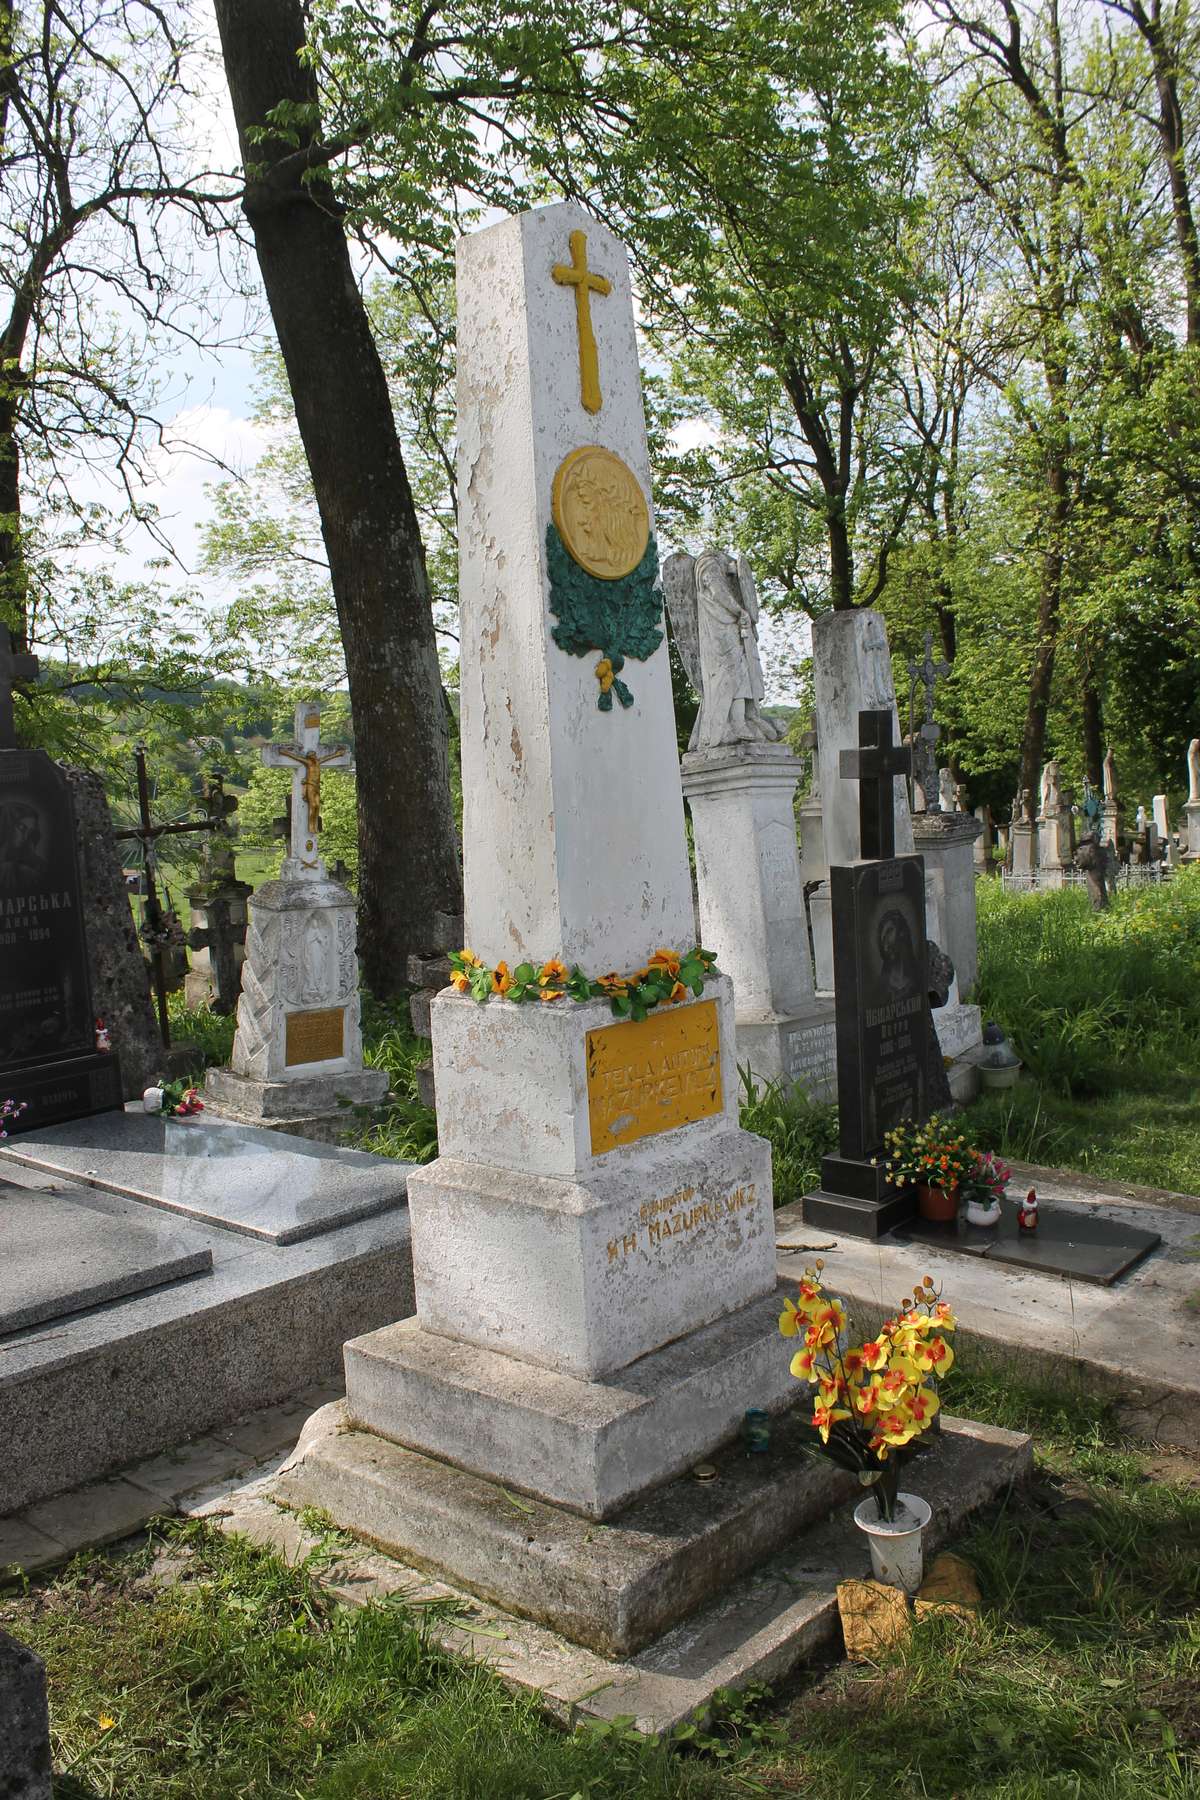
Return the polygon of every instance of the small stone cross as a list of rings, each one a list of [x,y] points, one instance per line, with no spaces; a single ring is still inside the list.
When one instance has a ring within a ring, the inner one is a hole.
[[[918,681],[923,688],[923,721],[914,736],[914,776],[924,795],[926,812],[940,812],[942,807],[937,768],[933,747],[940,738],[940,728],[933,719],[934,694],[938,678],[950,673],[951,665],[948,661],[934,661],[932,652],[933,632],[927,630],[924,641],[924,655],[922,661],[909,660],[908,667],[914,694]]]
[[[570,232],[569,241],[572,260],[570,264],[555,264],[550,272],[556,284],[575,287],[582,406],[591,413],[598,413],[602,406],[597,349],[591,318],[590,297],[593,292],[602,295],[611,293],[611,281],[587,268],[586,233],[579,228]]]
[[[347,745],[322,745],[320,741],[320,702],[300,702],[295,711],[295,744],[265,746],[262,751],[262,761],[269,766],[294,765],[290,813],[291,825],[289,853],[281,872],[283,878],[319,878],[326,873],[318,851],[320,824],[320,788],[323,768],[351,770],[354,766],[352,752]]]
[[[895,855],[895,806],[893,780],[907,777],[910,770],[910,753],[907,747],[893,743],[891,709],[859,712],[859,748],[841,750],[839,772],[841,777],[859,780],[860,852],[863,859],[885,859]]]
[[[16,748],[13,696],[12,692],[14,683],[33,682],[39,671],[38,659],[30,654],[13,651],[9,628],[0,621],[0,750]]]

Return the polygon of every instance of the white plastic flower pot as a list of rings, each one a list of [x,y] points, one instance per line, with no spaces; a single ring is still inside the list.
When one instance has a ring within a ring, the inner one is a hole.
[[[967,1222],[972,1225],[985,1227],[998,1225],[1002,1216],[1001,1204],[998,1199],[988,1203],[982,1203],[975,1200],[969,1200],[966,1205],[965,1214]]]
[[[867,1535],[875,1579],[882,1584],[899,1588],[910,1595],[917,1593],[923,1578],[923,1533],[931,1518],[931,1508],[923,1498],[901,1491],[897,1497],[894,1520],[889,1521],[879,1517],[875,1496],[871,1494],[857,1505],[853,1514],[856,1525]]]

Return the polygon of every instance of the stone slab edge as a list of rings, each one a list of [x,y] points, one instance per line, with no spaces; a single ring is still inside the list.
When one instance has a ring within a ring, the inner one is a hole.
[[[273,1484],[240,1499],[236,1493],[208,1517],[222,1530],[243,1536],[297,1564],[318,1551],[311,1573],[323,1588],[344,1604],[364,1605],[393,1596],[416,1609],[428,1609],[428,1634],[444,1650],[484,1664],[511,1688],[536,1694],[546,1715],[567,1727],[630,1716],[642,1733],[659,1736],[704,1713],[717,1690],[778,1681],[805,1659],[841,1645],[836,1584],[868,1573],[869,1555],[847,1507],[731,1585],[722,1597],[630,1659],[609,1660],[540,1625],[525,1621],[336,1532],[323,1536],[302,1526],[276,1499]],[[921,1464],[920,1487],[934,1509],[925,1544],[931,1554],[950,1540],[972,1513],[1029,1479],[1034,1464],[1029,1436],[947,1417],[942,1429],[955,1454]]]

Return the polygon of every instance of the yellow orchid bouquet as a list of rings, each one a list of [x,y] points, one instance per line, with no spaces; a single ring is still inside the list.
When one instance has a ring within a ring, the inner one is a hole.
[[[593,979],[577,966],[569,969],[556,957],[539,964],[525,960],[511,969],[506,960],[489,969],[469,948],[450,953],[451,983],[460,993],[468,993],[480,1004],[499,997],[520,1004],[528,1001],[553,1002],[565,997],[578,1002],[605,997],[617,1018],[644,1019],[655,1007],[701,996],[705,981],[717,972],[715,953],[698,946],[681,953],[664,947],[654,952],[644,967],[625,976],[612,972]]]
[[[786,1299],[778,1325],[782,1337],[801,1340],[790,1366],[791,1375],[815,1388],[811,1422],[820,1439],[820,1452],[873,1488],[881,1519],[894,1518],[902,1464],[919,1452],[940,1408],[938,1384],[953,1365],[954,1353],[946,1338],[958,1321],[928,1275],[872,1339],[850,1347],[845,1306],[823,1287],[820,1260],[801,1277],[797,1300]]]

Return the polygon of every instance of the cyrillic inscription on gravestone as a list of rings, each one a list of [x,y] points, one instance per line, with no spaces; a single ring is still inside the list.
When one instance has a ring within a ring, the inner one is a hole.
[[[913,856],[831,869],[833,913],[840,929],[835,933],[835,979],[841,1150],[843,1157],[867,1157],[879,1151],[885,1133],[903,1120],[927,1117],[929,1054],[923,859]]]
[[[715,1001],[706,1001],[676,1009],[656,1011],[643,1021],[621,1023],[587,1032],[586,1061],[592,1155],[600,1155],[618,1146],[720,1113],[723,1106],[718,1015]]]
[[[291,1066],[339,1058],[344,1055],[344,1008],[335,1008],[306,1012],[291,1013],[286,1016],[285,1066]]]
[[[95,1051],[95,1027],[91,1014],[88,962],[70,791],[63,775],[42,751],[0,753],[0,1072],[7,1065],[29,1065]]]

